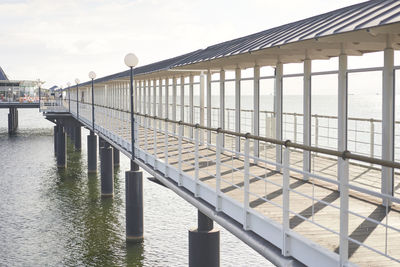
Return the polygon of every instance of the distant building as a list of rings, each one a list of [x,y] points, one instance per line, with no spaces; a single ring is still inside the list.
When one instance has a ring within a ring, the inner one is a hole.
[[[7,76],[0,66],[0,102],[34,102],[38,101],[38,81],[21,80],[9,80]]]

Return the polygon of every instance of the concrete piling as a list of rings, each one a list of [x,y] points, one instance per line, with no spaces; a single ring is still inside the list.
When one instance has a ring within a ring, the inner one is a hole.
[[[96,173],[97,171],[97,137],[92,130],[90,133],[87,137],[88,157],[88,172],[91,173]]]
[[[67,160],[66,162],[67,155],[66,136],[66,132],[65,134],[64,129],[61,124],[58,124],[57,135],[57,167],[60,168],[65,168],[67,165]]]
[[[114,193],[113,191],[114,183],[114,174],[113,153],[113,148],[111,147],[102,147],[100,150],[101,172],[101,193],[102,197],[112,197]]]
[[[209,267],[215,266],[215,267],[219,266],[220,262],[219,248],[220,240],[219,230],[213,230],[213,221],[206,216],[202,212],[198,211],[198,228],[193,230],[189,231],[189,267],[211,266]]]
[[[143,239],[143,173],[140,171],[127,171],[126,174],[125,186],[126,198],[126,240],[130,242],[141,242]]]

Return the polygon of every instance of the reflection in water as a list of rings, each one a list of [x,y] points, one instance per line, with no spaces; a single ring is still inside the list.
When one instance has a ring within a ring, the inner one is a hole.
[[[57,169],[53,148],[53,124],[47,121],[35,110],[21,110],[19,128],[15,136],[9,137],[7,133],[7,110],[0,110],[0,266],[186,266],[188,262],[187,230],[196,225],[196,209],[165,188],[144,180],[145,240],[139,244],[127,244],[125,240],[125,170],[129,169],[129,160],[125,157],[121,157],[121,167],[115,169],[114,198],[101,198],[99,174],[87,174],[86,130],[82,130],[82,152],[75,152],[71,142],[67,139],[68,167],[64,169]],[[221,228],[221,266],[257,266],[270,264],[233,236]]]

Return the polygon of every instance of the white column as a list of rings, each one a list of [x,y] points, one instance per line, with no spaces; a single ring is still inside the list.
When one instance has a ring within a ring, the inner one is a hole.
[[[200,125],[204,126],[205,124],[205,113],[204,109],[205,105],[204,100],[204,94],[205,94],[204,90],[205,84],[205,79],[204,74],[205,73],[201,72],[200,77]],[[202,130],[200,130],[200,141],[202,145],[204,142],[204,131]]]
[[[276,123],[275,122],[276,128],[275,126],[276,134],[275,132],[276,138],[276,139],[281,140],[282,140],[282,103],[283,97],[282,86],[283,64],[279,61],[276,66],[275,73],[275,84],[274,88],[275,92],[275,97],[274,99],[275,103],[274,108]],[[282,146],[278,145],[276,145],[276,162],[278,163],[282,163]],[[279,171],[282,169],[279,167],[275,168]]]
[[[207,127],[211,127],[211,89],[211,72],[212,71],[208,70],[207,75]],[[211,131],[207,131],[207,143],[210,144],[211,142]]]
[[[190,78],[189,84],[190,82],[189,89],[189,114],[190,114],[189,118],[189,122],[193,124],[194,122],[194,84],[193,86],[194,79],[193,75],[190,75],[189,80]],[[193,129],[191,129],[190,132],[190,137],[193,138]]]
[[[177,81],[176,77],[173,77],[173,84],[172,91],[173,89],[172,104],[172,120],[176,121],[177,102]],[[173,132],[176,133],[176,125],[177,124],[173,123]]]
[[[135,103],[134,110],[136,113],[138,110],[138,98],[139,82],[137,81],[135,81],[134,86],[134,99]],[[126,86],[124,86],[123,91],[122,99],[124,104],[123,106],[123,110],[127,110],[126,103],[127,102],[123,101],[127,99],[126,90]]]
[[[165,116],[163,117],[168,118],[169,118],[169,79],[168,76],[165,80]]]
[[[303,144],[309,146],[311,145],[311,61],[308,57],[304,61],[304,66],[303,89]],[[310,172],[311,161],[310,160],[310,151],[303,150],[303,172]],[[304,179],[308,179],[308,175],[303,175]]]
[[[181,106],[180,115],[180,119],[181,121],[185,121],[184,112],[184,78],[185,77],[181,76],[180,89],[180,102]]]
[[[240,68],[236,68],[235,73],[235,132],[240,133],[241,131],[241,81],[241,70]],[[239,152],[241,151],[240,144],[240,137],[235,137],[235,143],[236,151]]]
[[[153,80],[153,111],[152,115],[155,116],[157,116],[157,81],[155,80]]]
[[[139,93],[138,100],[138,109],[139,113],[142,113],[142,90],[143,86],[141,85],[143,85],[142,81],[139,81],[139,85],[138,92]],[[128,106],[128,110],[130,110],[129,105]]]
[[[348,116],[347,107],[348,99],[347,76],[347,56],[342,48],[342,52],[339,56],[339,60],[338,83],[338,151],[343,151],[347,150],[347,126]],[[339,173],[341,173],[340,164],[338,164],[338,168],[337,172],[338,176],[338,179],[340,179]]]
[[[148,97],[147,102],[148,100],[147,107],[148,108],[147,113],[149,115],[151,115],[151,106],[152,108],[151,101],[151,80],[148,80]]]
[[[146,114],[147,112],[146,102],[147,100],[147,90],[148,82],[149,81],[145,80],[143,82],[143,114]]]
[[[160,77],[159,82],[159,92],[158,90],[159,94],[159,98],[158,111],[158,115],[156,115],[160,118],[164,117],[163,116],[163,112],[162,99],[162,87],[163,87],[162,83],[162,79]],[[162,121],[160,120],[159,119],[158,124],[160,126],[158,126],[161,130],[162,125]]]
[[[259,102],[260,96],[260,85],[259,87],[260,79],[260,68],[257,64],[254,68],[254,79],[253,98],[253,102],[254,108],[253,113],[254,111],[253,120],[253,135],[259,136],[259,128],[260,121],[259,116],[260,118],[260,100]],[[259,141],[257,140],[253,140],[254,148],[254,155],[255,157],[259,157]]]
[[[220,72],[220,107],[219,126],[221,129],[225,129],[225,70],[222,69]],[[221,146],[224,147],[225,147],[225,136],[223,133],[221,137],[222,138],[221,142]]]
[[[387,47],[384,51],[384,60],[382,102],[382,160],[394,161],[394,123],[395,118],[394,114],[395,108],[395,99],[394,76],[394,51],[391,44],[391,40],[388,36]],[[382,167],[381,190],[383,194],[393,195],[393,168]],[[383,204],[386,205],[390,204],[390,201],[383,200]]]

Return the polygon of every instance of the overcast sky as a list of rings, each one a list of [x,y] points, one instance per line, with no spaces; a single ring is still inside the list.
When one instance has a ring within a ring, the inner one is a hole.
[[[67,0],[63,1],[45,0],[0,0],[0,65],[11,79],[41,79],[46,81],[45,88],[54,85],[64,86],[68,81],[73,82],[75,78],[86,81],[88,72],[92,70],[100,77],[124,70],[123,58],[127,52],[133,52],[139,57],[139,65],[143,65],[175,56],[221,42],[326,12],[363,1],[357,0],[309,0],[305,1],[291,0],[236,0],[111,0]]]

